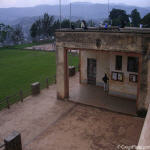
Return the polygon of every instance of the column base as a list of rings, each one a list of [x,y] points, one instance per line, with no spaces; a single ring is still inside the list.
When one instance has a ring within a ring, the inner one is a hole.
[[[147,114],[147,110],[144,108],[140,108],[142,109],[137,110],[137,112],[136,112],[138,117],[145,118]]]

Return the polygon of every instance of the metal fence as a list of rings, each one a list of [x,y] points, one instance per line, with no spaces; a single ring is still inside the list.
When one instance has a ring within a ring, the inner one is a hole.
[[[31,95],[31,86],[30,84],[26,90],[24,90],[20,89],[16,94],[9,96],[5,97],[5,98],[0,100],[0,110],[4,109],[2,108],[6,108],[10,109],[11,105],[20,101],[23,102],[26,97],[30,95]],[[40,84],[40,89],[49,88],[49,85],[56,83],[56,75],[52,76],[54,77],[48,77],[41,81]]]
[[[23,101],[27,96],[31,95],[31,86],[30,84],[26,90],[21,89],[19,90],[18,88],[18,92],[13,95],[8,96],[3,99],[0,99],[0,110],[4,109],[2,108],[6,108],[10,109],[11,105],[20,101],[23,102]],[[48,88],[50,84],[52,84],[56,83],[56,75],[55,75],[51,77],[48,77],[44,79],[40,82],[40,87],[41,89]],[[71,50],[67,53],[71,56],[75,57],[79,56],[79,51],[77,50]],[[78,63],[76,64],[75,65],[73,61],[72,63],[72,59],[71,57],[69,58],[68,59],[70,67],[71,65],[75,67],[77,72],[78,70],[79,72],[79,65]]]

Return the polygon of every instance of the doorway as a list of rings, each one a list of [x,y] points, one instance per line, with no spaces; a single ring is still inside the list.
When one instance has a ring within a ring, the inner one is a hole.
[[[87,61],[87,78],[88,84],[96,85],[96,59],[90,58],[88,58]]]
[[[119,112],[127,114],[136,115],[136,108],[135,101],[131,101],[130,99],[117,97],[105,94],[103,88],[100,86],[96,86],[98,82],[99,78],[100,80],[101,78],[99,74],[100,72],[103,76],[103,72],[101,73],[99,69],[100,67],[104,70],[102,67],[103,62],[98,60],[102,58],[101,57],[97,57],[98,53],[97,51],[94,51],[95,54],[93,56],[90,50],[82,50],[77,53],[74,53],[74,51],[70,52],[67,58],[66,65],[67,85],[69,86],[65,89],[68,89],[68,96],[69,96],[68,100],[79,103],[93,106],[95,107],[104,108],[115,112]],[[69,77],[67,71],[68,73],[68,65],[75,65],[77,69],[78,65],[79,67],[79,72],[76,71],[76,75],[74,76]],[[79,62],[76,64],[74,64],[74,57],[71,56],[75,56],[75,60],[79,55]],[[100,55],[104,55],[104,53],[100,53]],[[90,53],[88,55],[87,51],[88,52]],[[103,60],[106,60],[103,58],[102,56]],[[101,66],[98,65],[100,64]]]

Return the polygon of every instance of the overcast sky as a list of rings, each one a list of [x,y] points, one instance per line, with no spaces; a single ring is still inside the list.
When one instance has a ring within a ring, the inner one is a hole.
[[[42,4],[46,4],[53,5],[58,4],[59,0],[0,0],[0,8],[15,7],[26,7],[38,5]],[[129,5],[134,5],[144,7],[150,7],[150,0],[108,0],[111,2],[109,3],[114,3],[118,4],[121,3]],[[62,0],[62,3],[67,4],[65,3],[74,2],[85,2],[100,3],[106,3],[109,1],[107,0]]]

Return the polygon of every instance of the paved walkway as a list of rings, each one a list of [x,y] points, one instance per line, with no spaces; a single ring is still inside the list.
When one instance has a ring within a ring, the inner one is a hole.
[[[22,103],[20,102],[17,104],[12,105],[10,110],[6,109],[0,112],[0,143],[2,142],[4,138],[8,136],[13,130],[18,131],[22,134],[23,144],[23,145],[27,145],[50,126],[64,114],[69,111],[73,106],[74,108],[74,104],[70,103],[66,103],[62,101],[57,101],[56,98],[56,86],[54,85],[47,89],[43,90],[39,96],[33,97],[31,96],[25,99],[26,100]]]
[[[113,96],[107,95],[104,91],[102,87],[92,85],[84,84],[79,84],[79,78],[78,73],[75,77],[71,78],[70,83],[70,89],[69,93],[70,95],[69,100],[80,103],[97,107],[102,108],[104,108],[112,111],[126,114],[135,115],[136,117],[136,101],[131,99],[123,98],[121,98]]]
[[[64,116],[57,122],[53,126],[49,126],[46,130],[25,148],[25,150],[123,150],[121,149],[117,149],[117,145],[126,145],[130,146],[133,145],[137,145],[143,123],[143,119],[121,115],[114,113],[86,106],[76,105],[70,112]]]
[[[4,138],[10,134],[13,130],[19,131],[22,135],[23,150],[116,150],[118,144],[130,145],[137,144],[143,124],[143,119],[135,117],[123,115],[87,106],[84,106],[66,101],[58,101],[56,98],[56,87],[57,86],[53,85],[48,89],[43,90],[39,96],[34,97],[30,96],[24,102],[13,105],[10,110],[6,109],[0,112],[0,144]],[[75,84],[72,82],[72,88]]]
[[[26,47],[25,49],[32,50],[36,50],[49,51],[55,51],[56,49],[56,48],[55,44],[51,43],[53,44],[44,44],[30,47]]]

